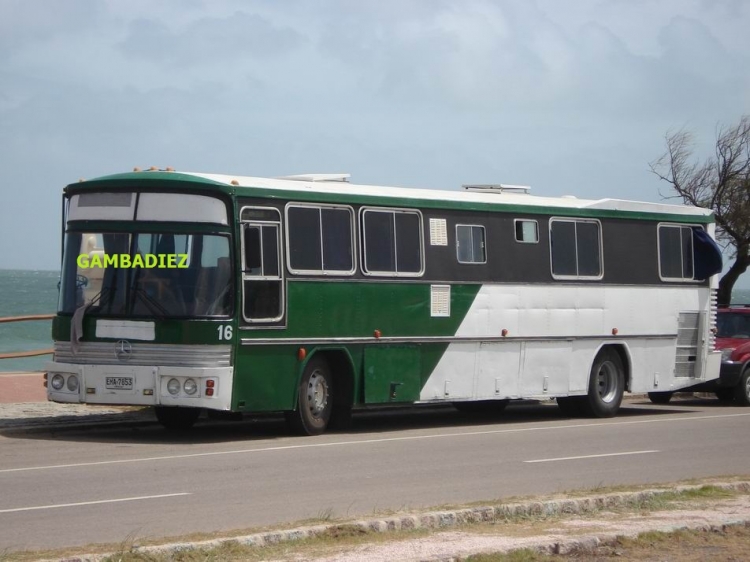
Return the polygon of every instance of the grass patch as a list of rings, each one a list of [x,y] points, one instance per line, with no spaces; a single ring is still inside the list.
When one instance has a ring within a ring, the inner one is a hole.
[[[750,525],[733,525],[713,530],[680,530],[672,532],[645,532],[634,538],[619,537],[613,541],[603,543],[595,548],[575,550],[566,554],[547,554],[531,549],[521,549],[503,553],[479,554],[460,559],[464,562],[549,562],[574,560],[578,562],[601,562],[605,560],[661,562],[667,560],[678,560],[682,562],[703,562],[707,560],[714,562],[736,562],[747,560],[748,546],[750,542]]]
[[[217,548],[199,548],[166,553],[154,553],[129,550],[122,551],[105,558],[102,562],[204,562],[239,561],[258,562],[271,559],[275,560],[289,558],[304,560],[314,557],[331,555],[336,552],[357,547],[363,544],[376,544],[388,542],[409,540],[426,536],[429,531],[422,529],[408,530],[385,533],[373,532],[356,525],[337,525],[314,537],[263,546],[244,545],[236,541],[227,541]]]

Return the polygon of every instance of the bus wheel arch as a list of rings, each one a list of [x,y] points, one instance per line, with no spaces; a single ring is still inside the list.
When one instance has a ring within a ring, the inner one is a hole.
[[[622,345],[604,345],[597,352],[590,371],[587,394],[582,399],[581,405],[583,412],[590,416],[602,418],[615,416],[620,406],[625,391],[629,386],[629,364],[626,351]]]
[[[317,435],[322,433],[329,427],[347,427],[350,423],[354,392],[353,364],[347,351],[342,349],[327,349],[312,352],[301,366],[298,378],[297,390],[295,398],[295,409],[286,413],[287,422],[295,432],[305,435]]]
[[[322,350],[318,353],[323,354],[331,367],[334,384],[333,400],[333,407],[329,427],[335,429],[348,429],[351,425],[352,407],[354,403],[355,391],[354,363],[347,349],[334,349]]]

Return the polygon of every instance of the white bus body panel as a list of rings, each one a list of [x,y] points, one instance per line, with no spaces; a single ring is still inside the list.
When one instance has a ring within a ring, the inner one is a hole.
[[[629,390],[633,392],[672,391],[719,377],[720,354],[715,352],[701,353],[709,340],[711,290],[691,284],[681,287],[582,285],[487,285],[481,288],[456,334],[457,340],[466,339],[473,343],[451,343],[421,391],[420,401],[516,398],[536,398],[586,394],[591,367],[598,351],[603,345],[620,344],[626,351],[630,368]],[[677,350],[680,316],[699,315],[694,376],[682,376],[676,370]]]

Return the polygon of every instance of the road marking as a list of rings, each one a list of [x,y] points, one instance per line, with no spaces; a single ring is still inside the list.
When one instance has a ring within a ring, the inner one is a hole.
[[[101,504],[125,502],[152,499],[156,499],[181,496],[191,495],[191,493],[175,493],[159,495],[134,497],[84,502],[59,504],[18,508],[0,510],[0,514],[40,510],[52,509],[70,507],[87,506]]]
[[[598,458],[621,456],[654,453],[661,452],[657,450],[644,450],[642,451],[635,451],[588,455],[565,457],[542,459],[530,460],[522,461],[525,463],[539,463],[561,461]]]
[[[545,431],[628,425],[717,419],[750,416],[750,413],[729,414],[702,416],[687,416],[646,420],[616,421],[574,424],[558,426],[540,426],[534,427],[477,431],[458,433],[449,433],[369,439],[354,441],[342,441],[318,443],[314,442],[295,445],[284,445],[246,449],[161,456],[55,465],[46,465],[4,469],[0,469],[0,474],[29,471],[85,467],[195,458],[303,449],[409,441],[457,437],[466,437]],[[309,441],[313,438],[303,438]]]

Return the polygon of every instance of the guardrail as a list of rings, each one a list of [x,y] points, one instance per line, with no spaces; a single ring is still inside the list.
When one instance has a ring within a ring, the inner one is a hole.
[[[6,352],[0,353],[0,359],[11,359],[38,356],[51,354],[55,351],[52,348],[48,349],[33,350],[13,352]],[[40,315],[29,315],[9,317],[0,317],[0,324],[5,323],[25,321],[46,320],[50,320],[54,318],[55,314],[42,314]]]

